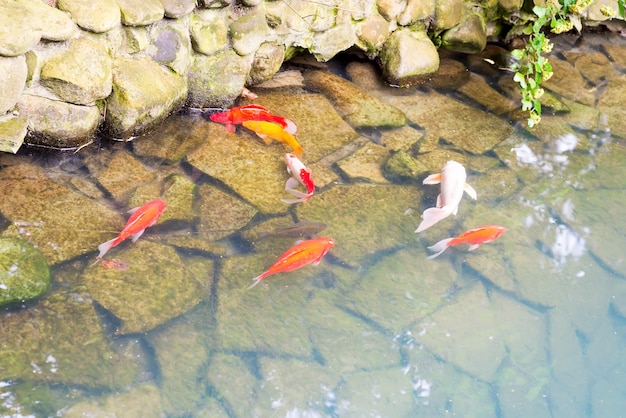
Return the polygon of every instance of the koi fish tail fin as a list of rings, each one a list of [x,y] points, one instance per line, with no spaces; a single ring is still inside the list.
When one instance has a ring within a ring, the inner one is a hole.
[[[254,287],[262,281],[266,276],[265,274],[262,274],[252,279],[254,281],[253,284],[248,287],[248,290]]]
[[[99,259],[103,257],[115,244],[115,242],[117,238],[115,238],[98,245],[98,249],[100,252],[97,258]]]
[[[434,208],[430,208],[425,210],[422,215],[423,220],[415,231],[416,234],[432,226],[443,219],[444,219],[452,213],[448,207],[438,208]]]
[[[294,146],[293,150],[294,156],[295,154],[298,158],[302,158],[303,152],[304,152],[302,147],[300,146]]]
[[[427,247],[430,250],[437,253],[431,255],[426,258],[431,259],[432,259],[438,256],[446,250],[450,245],[450,242],[454,239],[452,238],[448,238],[442,240],[431,246]]]

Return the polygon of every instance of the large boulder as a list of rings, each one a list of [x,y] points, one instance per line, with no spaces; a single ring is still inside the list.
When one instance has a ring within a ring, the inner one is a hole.
[[[51,59],[44,64],[41,70],[41,84],[47,87],[62,99],[67,102],[82,105],[91,104],[98,100],[106,98],[111,92],[112,86],[112,69],[111,60],[105,47],[100,43],[83,38],[79,38],[71,42],[69,48],[63,53]]]
[[[145,59],[119,58],[114,61],[113,80],[113,93],[107,101],[107,109],[105,121],[105,129],[111,137],[126,138],[142,134],[159,124],[169,115],[181,107],[187,95],[187,87],[184,79],[161,66],[153,61]]]
[[[27,75],[27,68],[26,61],[24,56],[16,57],[0,57],[0,116],[14,107],[25,86]]]
[[[392,85],[407,86],[421,82],[427,74],[434,73],[439,68],[439,56],[436,48],[425,32],[413,30],[408,28],[403,28],[396,31],[390,36],[381,49],[379,57],[383,73],[383,77]]]

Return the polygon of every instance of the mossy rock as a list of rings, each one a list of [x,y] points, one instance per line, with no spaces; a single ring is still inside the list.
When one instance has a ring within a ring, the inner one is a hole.
[[[18,238],[0,238],[0,306],[8,305],[38,298],[48,290],[51,280],[49,268],[44,255],[31,244]]]

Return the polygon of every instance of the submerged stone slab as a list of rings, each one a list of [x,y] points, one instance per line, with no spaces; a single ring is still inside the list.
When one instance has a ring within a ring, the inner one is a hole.
[[[97,265],[89,268],[83,273],[83,280],[93,298],[102,306],[122,321],[118,333],[125,334],[148,331],[189,310],[203,300],[208,298],[210,287],[210,276],[212,272],[212,261],[206,259],[194,262],[182,259],[173,248],[142,239],[111,251],[108,257],[118,258],[129,264],[125,269],[104,269]]]
[[[340,115],[354,128],[375,127],[383,128],[392,127],[400,127],[406,124],[406,117],[399,109],[383,102],[363,89],[340,77],[324,71],[306,71],[304,75],[305,83],[308,88],[325,94],[332,102]]]
[[[211,359],[211,361],[206,371],[206,381],[217,390],[219,396],[225,400],[232,410],[228,417],[234,412],[237,416],[244,416],[254,410],[256,413],[254,394],[255,396],[255,378],[243,360],[236,355],[225,353],[216,353]]]
[[[407,365],[402,371],[410,376],[414,385],[414,394],[417,406],[415,416],[424,417],[439,417],[442,413],[463,415],[467,411],[471,411],[484,418],[496,418],[498,415],[492,393],[492,387],[461,370],[452,363],[443,361],[417,344],[412,336],[404,334],[397,339],[401,340],[406,337]]]
[[[137,364],[132,360],[111,351],[110,342],[106,340],[100,321],[94,309],[93,302],[85,293],[66,291],[52,296],[41,301],[32,309],[23,309],[8,315],[3,315],[0,333],[3,343],[0,353],[0,362],[4,379],[53,383],[118,390],[132,384],[139,374]]]
[[[47,178],[42,170],[34,166],[24,165],[3,168],[0,172],[0,212],[9,220],[14,223],[14,227],[4,232],[5,236],[21,236],[37,246],[44,254],[51,265],[95,250],[99,244],[111,238],[111,234],[122,229],[123,223],[122,217],[116,212],[105,206]],[[32,195],[38,196],[34,201]]]
[[[397,367],[355,373],[347,376],[335,392],[337,408],[337,414],[341,416],[366,416],[370,414],[374,416],[386,416],[391,410],[397,416],[402,417],[417,416],[417,406],[413,394],[413,383],[410,376],[404,374],[401,368]]]
[[[350,292],[345,304],[349,309],[396,334],[404,332],[411,324],[431,313],[441,306],[446,304],[449,297],[459,290],[461,285],[457,284],[458,274],[449,264],[442,264],[426,259],[428,254],[424,247],[416,245],[383,258],[366,272]]]
[[[460,292],[451,303],[421,321],[413,328],[412,333],[418,343],[422,344],[439,358],[452,363],[461,369],[487,382],[493,381],[499,368],[506,355],[505,343],[498,331],[498,323],[484,289],[480,282]]]
[[[204,379],[205,366],[209,356],[209,351],[213,346],[207,343],[207,339],[210,338],[208,319],[211,315],[209,305],[201,304],[179,319],[173,321],[166,327],[162,327],[148,334],[147,339],[154,351],[154,355],[160,371],[159,392],[163,411],[168,415],[174,415],[193,414],[198,406],[203,402],[205,395],[198,387],[198,382]]]
[[[481,154],[488,151],[505,139],[513,132],[513,128],[509,124],[497,117],[461,103],[438,93],[432,91],[425,93],[416,93],[409,96],[398,96],[389,98],[389,102],[402,110],[410,121],[426,129],[428,137],[440,138],[451,143],[460,149],[475,154]],[[440,115],[455,115],[455,118],[444,118]]]
[[[318,222],[324,222],[330,226],[323,233],[335,239],[336,244],[333,250],[334,255],[351,265],[358,265],[377,252],[410,244],[416,240],[414,231],[419,215],[415,213],[407,214],[407,210],[418,205],[421,197],[420,191],[413,187],[356,184],[351,186],[336,186],[325,192],[314,196],[306,204],[297,206],[296,211],[298,218]],[[374,241],[371,237],[378,237]]]
[[[282,248],[276,248],[270,253],[241,257],[231,257],[223,260],[217,291],[220,298],[216,314],[217,325],[216,336],[219,342],[226,350],[237,351],[250,351],[302,357],[308,357],[312,351],[312,343],[306,327],[307,308],[305,304],[305,296],[312,288],[312,277],[327,270],[324,264],[317,267],[308,266],[296,271],[269,277],[253,289],[247,290],[252,278],[260,274],[280,256],[289,246]]]
[[[295,411],[303,417],[308,416],[313,417],[326,415],[328,402],[332,400],[331,390],[336,386],[340,378],[336,370],[331,367],[321,365],[314,362],[307,362],[296,359],[262,358],[260,362],[260,370],[264,379],[258,387],[255,405],[255,410],[261,415],[290,415]]]
[[[155,173],[129,153],[124,151],[120,151],[115,153],[105,166],[101,167],[99,171],[94,173],[95,177],[102,186],[120,203],[125,201],[132,191],[139,186],[152,181],[155,177]]]
[[[251,205],[208,184],[203,184],[198,186],[196,203],[195,208],[199,221],[197,225],[197,232],[203,238],[209,240],[217,240],[233,234],[243,227],[257,214],[257,210]]]
[[[344,374],[357,372],[366,369],[376,369],[395,366],[401,362],[399,351],[390,345],[388,336],[374,329],[360,318],[337,307],[331,297],[332,293],[321,294],[312,301],[309,307],[310,314],[309,319],[310,325],[309,330],[316,352],[320,357],[320,362],[328,369],[336,373]],[[387,300],[377,298],[376,304],[383,304],[389,307]],[[360,355],[355,356],[355,347],[359,347]]]
[[[76,404],[63,411],[63,417],[68,418],[79,418],[89,416],[109,417],[120,416],[141,416],[145,418],[158,418],[164,415],[162,404],[159,391],[161,389],[151,384],[145,384],[134,387],[128,391],[120,391],[120,393],[99,398],[96,402],[83,401]]]

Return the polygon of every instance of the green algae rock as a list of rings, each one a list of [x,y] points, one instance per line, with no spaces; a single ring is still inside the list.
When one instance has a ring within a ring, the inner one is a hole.
[[[230,37],[234,51],[241,56],[245,56],[254,53],[266,39],[269,31],[263,8],[254,8],[252,12],[240,17],[240,18],[230,24],[229,29]]]
[[[51,281],[50,272],[44,255],[31,244],[18,238],[6,238],[0,237],[0,306],[23,302],[37,298],[44,294],[48,289]]]
[[[467,53],[477,53],[481,51],[485,48],[487,38],[485,20],[483,16],[476,14],[470,14],[458,25],[446,31],[442,38],[442,47],[451,51]]]

